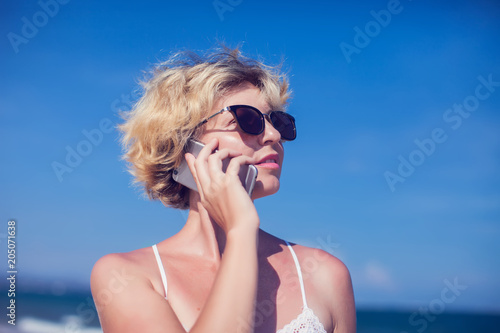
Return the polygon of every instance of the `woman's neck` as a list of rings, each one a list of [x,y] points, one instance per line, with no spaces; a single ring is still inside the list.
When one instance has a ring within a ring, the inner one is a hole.
[[[188,252],[193,255],[205,257],[207,259],[216,261],[220,261],[225,248],[226,236],[223,230],[209,215],[206,209],[202,206],[199,195],[196,193],[192,193],[190,197],[190,208],[187,220],[184,227],[179,232],[176,236],[181,240],[189,247]]]
[[[169,239],[172,243],[173,247],[185,254],[198,257],[218,263],[220,263],[226,244],[226,236],[224,231],[209,215],[207,211],[201,203],[200,198],[197,192],[191,191],[190,198],[190,208],[187,220],[183,228],[175,235]],[[260,229],[259,232],[259,256],[268,257],[277,252],[281,252],[281,248],[275,245],[280,240]]]

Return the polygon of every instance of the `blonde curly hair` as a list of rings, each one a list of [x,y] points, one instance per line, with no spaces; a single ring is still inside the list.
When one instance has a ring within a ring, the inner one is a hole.
[[[158,64],[141,83],[142,96],[130,111],[122,114],[124,123],[118,126],[122,133],[123,157],[128,163],[130,173],[134,176],[134,183],[142,185],[149,198],[153,200],[159,200],[167,207],[189,209],[189,189],[173,180],[172,172],[182,161],[188,140],[199,136],[201,129],[196,127],[208,114],[220,99],[242,83],[249,82],[259,88],[272,109],[284,108],[290,95],[287,77],[281,73],[280,66],[274,67],[267,66],[255,60],[242,56],[238,48],[230,49],[223,47],[202,55],[188,51],[177,52],[166,61]]]

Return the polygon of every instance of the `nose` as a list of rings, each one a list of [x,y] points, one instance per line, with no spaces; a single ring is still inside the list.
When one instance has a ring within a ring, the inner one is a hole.
[[[274,127],[268,114],[264,114],[265,123],[265,127],[263,132],[261,135],[261,139],[262,137],[263,144],[267,144],[271,143],[272,144],[280,141],[281,139],[281,135],[278,130]]]

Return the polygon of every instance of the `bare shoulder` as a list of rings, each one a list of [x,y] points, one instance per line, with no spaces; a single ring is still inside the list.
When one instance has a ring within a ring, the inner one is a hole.
[[[302,270],[306,273],[310,273],[321,286],[325,282],[329,282],[329,284],[340,285],[350,282],[350,274],[348,269],[342,261],[333,255],[321,249],[313,248],[296,244],[292,245],[295,252],[296,252],[300,262]]]
[[[356,323],[355,308],[353,290],[350,273],[345,264],[339,259],[333,255],[323,250],[299,245],[293,246],[299,260],[304,277],[304,281],[308,284],[309,288],[314,295],[317,302],[329,310],[333,321],[334,332],[355,332]]]
[[[92,289],[99,288],[104,283],[111,282],[117,279],[121,281],[122,285],[129,281],[133,281],[139,279],[144,278],[144,272],[140,264],[140,258],[145,256],[145,249],[140,249],[126,253],[114,253],[108,254],[102,257],[95,263],[91,273],[91,285]]]
[[[167,331],[178,331],[181,327],[169,304],[156,289],[151,278],[156,274],[154,256],[151,248],[146,248],[124,253],[116,253],[105,255],[96,262],[91,272],[91,289],[103,331],[107,333],[124,332],[157,332],[159,326]],[[137,299],[142,300],[141,307],[137,307]],[[142,317],[142,321],[132,320],[138,316]]]
[[[128,290],[132,290],[138,287],[146,287],[148,284],[147,270],[144,269],[145,265],[141,265],[139,259],[144,256],[144,248],[126,253],[114,253],[108,254],[102,257],[95,263],[91,273],[91,289],[97,308],[102,308],[106,305],[110,304],[113,300],[123,296]]]

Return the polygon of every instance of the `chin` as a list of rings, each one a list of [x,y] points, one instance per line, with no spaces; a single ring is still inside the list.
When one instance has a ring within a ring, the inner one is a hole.
[[[257,179],[252,195],[253,200],[271,195],[277,193],[280,187],[280,182],[278,178],[277,178],[272,177],[275,179],[269,179],[261,180]]]

